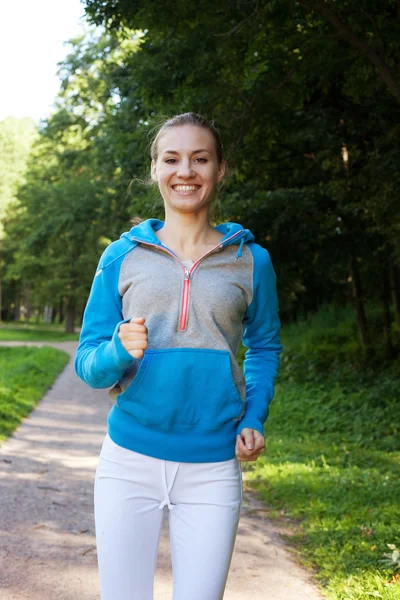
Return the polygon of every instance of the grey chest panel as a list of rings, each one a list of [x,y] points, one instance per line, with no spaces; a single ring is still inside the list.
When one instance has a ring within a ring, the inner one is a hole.
[[[140,244],[125,257],[121,267],[119,283],[119,292],[122,298],[123,317],[144,317],[149,331],[149,344],[154,341],[155,347],[165,347],[174,346],[184,343],[185,333],[188,340],[194,336],[198,339],[197,347],[212,347],[215,330],[232,335],[235,329],[241,335],[241,325],[246,309],[252,298],[253,272],[253,260],[250,250],[244,246],[242,256],[235,261],[237,246],[228,247],[209,255],[200,262],[192,272],[189,289],[187,329],[179,332],[179,322],[182,310],[185,274],[181,263],[167,252]],[[178,343],[174,336],[180,336]],[[160,327],[165,334],[160,333]]]

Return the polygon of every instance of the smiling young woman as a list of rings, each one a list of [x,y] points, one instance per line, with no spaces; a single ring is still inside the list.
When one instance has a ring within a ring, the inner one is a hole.
[[[175,600],[222,600],[239,522],[242,493],[241,460],[256,460],[265,449],[263,424],[267,418],[282,350],[275,274],[268,251],[255,243],[253,234],[239,224],[230,222],[212,226],[210,222],[210,204],[226,171],[219,134],[213,124],[193,112],[171,118],[161,126],[151,145],[151,179],[158,187],[165,205],[165,220],[148,219],[136,225],[109,246],[101,256],[87,304],[75,364],[76,373],[92,388],[112,387],[109,393],[114,403],[108,418],[108,431],[102,447],[95,482],[95,519],[102,600],[153,599],[153,583],[162,515],[160,509],[168,505]],[[236,360],[241,340],[247,347],[243,371]]]

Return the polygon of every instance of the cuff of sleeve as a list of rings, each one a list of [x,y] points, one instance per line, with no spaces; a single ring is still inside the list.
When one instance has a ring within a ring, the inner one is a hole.
[[[120,340],[118,336],[119,328],[121,324],[125,323],[130,321],[132,317],[130,317],[118,323],[114,330],[112,338],[107,347],[105,351],[105,355],[110,357],[117,366],[121,368],[128,368],[136,359],[125,349]]]
[[[264,428],[262,423],[256,418],[248,417],[244,416],[242,420],[239,423],[237,427],[236,434],[239,435],[241,431],[245,428],[250,428],[256,430],[264,436]]]

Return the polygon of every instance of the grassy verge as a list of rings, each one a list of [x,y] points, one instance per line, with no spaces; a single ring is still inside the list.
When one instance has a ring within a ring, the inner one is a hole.
[[[58,375],[68,363],[69,357],[66,352],[51,348],[5,347],[0,347],[0,441],[11,435],[24,417],[28,415],[42,397],[51,386]]]
[[[54,342],[63,341],[77,341],[79,338],[79,333],[68,334],[63,331],[61,327],[41,325],[37,326],[32,324],[17,324],[13,323],[8,324],[2,323],[0,326],[0,341],[50,341]]]
[[[362,354],[353,339],[349,319],[353,318],[351,313],[338,315],[334,324],[331,314],[321,315],[312,322],[287,328],[282,337],[285,349],[270,416],[266,424],[266,453],[255,463],[245,463],[246,484],[257,492],[267,505],[271,517],[293,523],[294,534],[286,536],[300,562],[314,568],[327,597],[336,600],[369,600],[373,598],[395,600],[400,598],[400,570],[392,560],[393,546],[400,549],[400,438],[399,363],[380,363],[379,369],[368,363],[362,364]]]

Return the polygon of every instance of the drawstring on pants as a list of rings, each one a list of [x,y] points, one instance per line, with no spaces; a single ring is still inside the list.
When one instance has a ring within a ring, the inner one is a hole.
[[[167,485],[166,472],[167,465],[167,461],[163,460],[161,465],[163,485],[165,496],[164,500],[160,504],[158,509],[162,509],[166,504],[171,511],[175,506],[170,503],[169,494],[174,483],[179,466],[179,463],[176,464],[175,471],[168,491]]]

